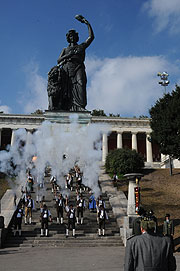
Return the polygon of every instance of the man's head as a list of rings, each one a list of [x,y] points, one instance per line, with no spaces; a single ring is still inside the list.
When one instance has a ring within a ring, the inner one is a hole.
[[[144,233],[144,232],[153,233],[155,232],[156,224],[154,220],[146,218],[145,216],[144,218],[141,222],[141,232]]]
[[[170,214],[166,214],[165,217],[166,222],[168,220],[169,222],[170,218]]]

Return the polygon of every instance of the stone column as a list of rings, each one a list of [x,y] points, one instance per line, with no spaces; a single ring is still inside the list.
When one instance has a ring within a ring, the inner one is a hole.
[[[107,154],[108,154],[108,137],[106,133],[103,133],[102,144],[102,162],[105,163]]]
[[[13,146],[15,142],[15,133],[16,129],[12,129],[11,143],[11,146]]]
[[[132,132],[132,150],[134,150],[138,151],[137,144],[137,133],[136,132]]]
[[[147,139],[150,138],[150,134],[148,132],[146,135],[146,148],[147,162],[152,163],[153,162],[152,147],[152,143]]]
[[[122,135],[122,133],[121,132],[117,132],[117,149],[119,149],[123,148]]]
[[[2,128],[0,128],[0,148],[1,146],[1,140],[2,132]]]
[[[166,160],[167,156],[161,153],[161,162],[164,162]]]
[[[28,130],[27,131],[26,143],[27,145],[31,144],[31,132],[32,131]]]

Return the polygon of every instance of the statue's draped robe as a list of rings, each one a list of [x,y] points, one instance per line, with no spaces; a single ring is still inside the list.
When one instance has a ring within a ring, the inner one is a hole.
[[[64,54],[67,54],[71,52],[73,52],[73,54],[70,59],[67,59],[61,66],[65,73],[65,87],[67,92],[72,94],[71,95],[71,106],[70,110],[73,111],[80,111],[85,108],[87,104],[86,87],[87,80],[86,75],[84,62],[85,58],[85,50],[88,46],[89,44],[85,42],[79,45],[78,44],[72,47],[68,46],[67,48],[64,48],[61,54],[61,58]]]

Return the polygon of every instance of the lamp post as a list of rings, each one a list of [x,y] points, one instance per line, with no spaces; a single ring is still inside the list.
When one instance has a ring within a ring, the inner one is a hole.
[[[161,80],[160,82],[159,80],[159,84],[164,87],[164,94],[166,94],[166,87],[169,85],[170,81],[168,81],[168,76],[170,75],[166,72],[161,72],[163,73],[159,72],[158,72],[157,76],[159,76]]]
[[[158,76],[160,77],[161,81],[159,81],[159,84],[164,87],[164,94],[166,94],[166,87],[169,85],[170,81],[168,79],[169,74],[166,72],[158,72],[157,75]],[[170,172],[171,177],[172,175],[172,160],[170,154],[169,156],[169,160]]]

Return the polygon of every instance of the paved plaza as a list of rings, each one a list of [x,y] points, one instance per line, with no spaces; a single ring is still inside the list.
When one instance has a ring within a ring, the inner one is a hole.
[[[0,271],[23,271],[27,270],[36,271],[51,271],[49,270],[58,271],[96,271],[119,271],[123,270],[124,255],[124,251],[125,251],[123,247],[93,247],[89,248],[84,247],[80,248],[76,247],[77,248],[39,248],[18,248],[4,249],[0,250]]]
[[[124,257],[125,249],[122,247],[95,247],[91,248],[87,247],[79,248],[35,248],[18,248],[4,249],[0,250],[0,271],[23,271],[27,270],[36,271],[47,271],[51,270],[56,271],[123,271]],[[180,270],[180,255],[176,253],[177,266],[177,270]]]

